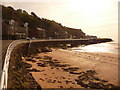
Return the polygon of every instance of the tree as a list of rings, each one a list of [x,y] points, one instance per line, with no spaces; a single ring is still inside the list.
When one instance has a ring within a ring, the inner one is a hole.
[[[38,16],[33,12],[31,12],[31,14],[33,17],[37,17],[38,19]]]
[[[10,6],[6,7],[12,10],[14,10],[14,8]]]
[[[23,12],[23,13],[28,14],[24,9]]]
[[[22,9],[17,9],[18,12],[22,13]]]

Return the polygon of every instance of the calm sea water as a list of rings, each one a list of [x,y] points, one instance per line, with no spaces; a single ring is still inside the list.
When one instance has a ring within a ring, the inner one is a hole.
[[[118,43],[114,42],[108,42],[106,43],[102,43],[89,45],[85,46],[81,46],[74,48],[72,48],[73,51],[80,52],[99,52],[112,53],[118,54],[118,50],[120,50],[120,47],[117,46],[119,46]]]

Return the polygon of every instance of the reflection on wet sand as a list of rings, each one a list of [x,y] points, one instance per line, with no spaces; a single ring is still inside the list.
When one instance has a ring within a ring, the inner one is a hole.
[[[108,42],[110,43],[103,43],[90,45],[85,46],[81,47],[82,46],[75,48],[73,48],[73,51],[82,52],[99,52],[112,53],[118,54],[118,48],[119,50],[118,45],[119,44],[112,42]]]

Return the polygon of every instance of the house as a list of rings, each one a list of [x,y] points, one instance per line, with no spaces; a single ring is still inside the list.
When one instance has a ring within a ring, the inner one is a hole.
[[[19,39],[23,39],[27,37],[26,28],[21,26],[16,22],[14,20],[10,20],[9,22],[9,26],[8,35],[10,38]]]
[[[45,30],[41,28],[37,28],[39,34],[39,38],[45,38]]]
[[[16,34],[15,32],[16,39],[25,39],[27,36],[26,29],[23,27],[17,27]]]

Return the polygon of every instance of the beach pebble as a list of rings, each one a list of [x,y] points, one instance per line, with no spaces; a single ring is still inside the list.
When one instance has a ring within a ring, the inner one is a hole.
[[[63,88],[63,86],[60,86],[60,88]]]
[[[60,77],[64,79],[66,78],[64,77]]]
[[[40,80],[44,81],[45,80],[41,78],[38,80]]]
[[[61,81],[58,81],[58,83],[61,83]]]

